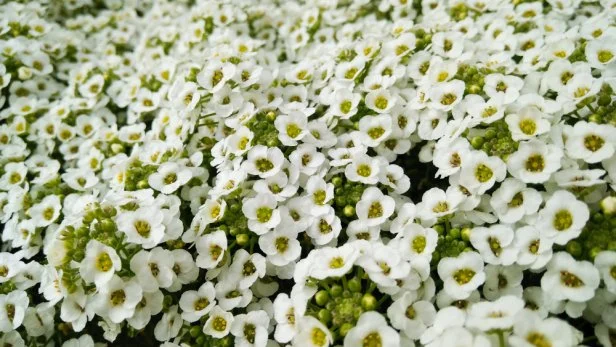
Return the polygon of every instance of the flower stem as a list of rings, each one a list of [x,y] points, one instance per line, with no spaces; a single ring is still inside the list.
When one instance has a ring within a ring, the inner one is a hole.
[[[500,347],[506,347],[505,336],[504,337],[504,333],[502,330],[498,332],[499,346]]]

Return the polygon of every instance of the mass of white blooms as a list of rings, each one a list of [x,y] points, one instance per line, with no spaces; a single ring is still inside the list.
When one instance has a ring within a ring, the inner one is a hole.
[[[7,1],[0,5],[0,346],[327,347],[550,347],[593,346],[616,347],[616,0],[69,0]]]

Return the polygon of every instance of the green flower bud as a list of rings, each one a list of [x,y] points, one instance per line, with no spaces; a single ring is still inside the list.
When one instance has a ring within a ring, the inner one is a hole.
[[[355,293],[360,292],[362,288],[360,279],[356,277],[355,277],[348,281],[347,285],[350,291]]]
[[[163,300],[163,310],[166,311],[167,311],[172,304],[173,303],[173,299],[170,295],[166,295]]]
[[[342,185],[343,181],[342,177],[336,176],[332,178],[332,184],[336,187],[340,187]]]
[[[205,336],[203,335],[201,336],[200,336],[195,340],[198,346],[199,345],[205,345],[206,339],[205,341]]]
[[[248,244],[250,240],[250,236],[247,234],[240,234],[236,236],[236,241],[238,245],[243,246],[247,245]]]
[[[319,320],[324,324],[326,324],[330,322],[332,318],[330,311],[326,309],[321,309],[318,313],[317,315]]]
[[[579,257],[582,253],[582,246],[579,242],[572,240],[567,243],[566,247],[566,251],[570,254],[575,257]]]
[[[608,94],[603,94],[601,95],[600,95],[598,100],[597,102],[599,106],[608,106],[611,102],[611,96]]]
[[[193,338],[199,336],[201,333],[201,327],[199,326],[194,326],[190,328],[189,332],[190,334]]]
[[[612,196],[609,196],[600,201],[600,205],[601,209],[605,215],[612,215],[616,213],[616,197]]]
[[[315,298],[317,305],[322,306],[326,305],[328,303],[329,299],[329,295],[327,291],[325,290],[320,290],[320,291],[316,293]]]
[[[462,229],[461,234],[462,240],[466,241],[466,242],[470,241],[471,228],[470,228],[467,227]]]
[[[351,217],[355,215],[355,208],[351,205],[347,205],[344,207],[343,214],[347,217]]]
[[[457,239],[460,237],[461,233],[460,229],[458,228],[454,228],[449,231],[449,236],[450,234],[452,238]]]
[[[371,294],[367,293],[362,297],[361,302],[361,307],[368,311],[376,309],[377,305],[377,301],[375,297]]]
[[[333,285],[330,289],[329,294],[333,297],[338,297],[342,295],[343,289],[340,285]]]
[[[473,84],[468,87],[469,94],[478,94],[481,90],[482,89],[479,85],[475,84]]]
[[[146,180],[142,180],[137,183],[137,188],[140,189],[145,189],[149,187],[149,185],[147,181]]]
[[[266,115],[267,120],[272,121],[274,121],[276,118],[276,113],[272,111],[269,111]]]
[[[495,138],[496,136],[496,131],[495,131],[492,129],[488,129],[485,133],[484,137],[489,140],[491,140]]]
[[[116,231],[116,226],[114,222],[110,219],[108,218],[106,218],[101,221],[101,225],[102,229],[105,233],[112,233]]]
[[[339,332],[340,336],[342,337],[346,336],[349,331],[353,328],[353,325],[350,323],[345,323],[341,325]]]
[[[602,119],[603,118],[599,115],[595,113],[596,114],[591,114],[588,119],[590,122],[595,123],[601,123]]]
[[[471,142],[472,147],[477,150],[481,149],[481,148],[484,143],[484,138],[479,136],[476,136],[472,138],[470,144]]]
[[[594,260],[594,258],[603,250],[599,247],[593,247],[589,252],[588,257],[589,255],[590,260]]]

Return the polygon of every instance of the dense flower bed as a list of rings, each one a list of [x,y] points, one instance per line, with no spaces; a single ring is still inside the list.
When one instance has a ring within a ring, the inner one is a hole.
[[[616,1],[545,0],[467,0],[166,1],[76,0],[8,2],[0,6],[0,215],[3,231],[0,258],[0,346],[161,345],[170,346],[483,346],[517,347],[616,346]]]

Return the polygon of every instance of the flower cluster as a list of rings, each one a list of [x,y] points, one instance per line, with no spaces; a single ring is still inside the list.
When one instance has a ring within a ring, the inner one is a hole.
[[[107,343],[116,345],[306,347],[486,346],[517,347],[616,346],[616,0],[545,0],[460,0],[170,1],[71,0],[9,2],[0,6],[0,220],[2,227],[0,261],[0,346],[92,346]]]

